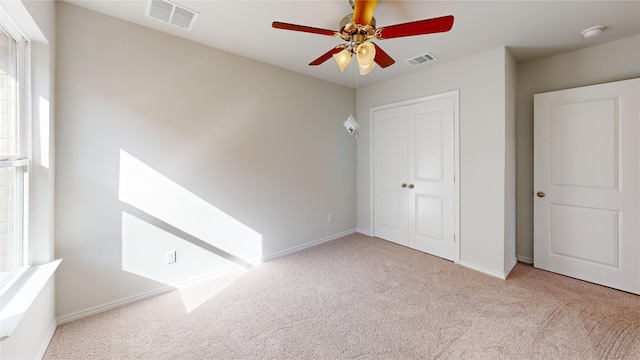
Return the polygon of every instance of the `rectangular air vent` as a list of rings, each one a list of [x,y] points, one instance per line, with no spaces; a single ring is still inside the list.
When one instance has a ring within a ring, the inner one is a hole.
[[[437,59],[438,58],[434,55],[430,53],[425,53],[427,54],[424,54],[408,60],[406,61],[408,62],[414,66],[416,66],[429,62],[433,61]]]
[[[190,31],[193,27],[198,17],[199,13],[167,0],[147,0],[146,16],[171,25]]]

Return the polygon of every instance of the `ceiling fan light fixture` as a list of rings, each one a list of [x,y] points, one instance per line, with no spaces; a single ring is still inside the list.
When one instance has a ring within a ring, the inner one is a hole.
[[[375,62],[371,62],[370,64],[366,65],[360,64],[359,62],[359,74],[362,75],[366,75],[370,73],[375,67]]]
[[[346,67],[350,62],[351,58],[351,54],[346,48],[341,51],[333,55],[333,57],[341,71],[342,73]]]
[[[357,46],[356,51],[357,56],[357,60],[360,66],[368,67],[370,64],[374,63],[375,55],[376,50],[373,44],[369,42],[365,42]]]

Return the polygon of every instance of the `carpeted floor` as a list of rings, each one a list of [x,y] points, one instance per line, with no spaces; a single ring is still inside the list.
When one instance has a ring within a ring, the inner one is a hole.
[[[48,359],[379,359],[640,359],[640,296],[630,294],[535,269],[519,263],[507,280],[502,281],[435,257],[364,235],[354,234],[251,268],[243,274],[234,274],[59,326],[45,355]]]

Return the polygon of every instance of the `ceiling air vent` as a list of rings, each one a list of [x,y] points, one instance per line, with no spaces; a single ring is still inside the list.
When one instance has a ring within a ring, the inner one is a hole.
[[[186,30],[191,31],[198,17],[199,13],[186,8],[170,1],[164,0],[150,0],[147,2],[146,15],[147,16],[156,20],[173,25]]]
[[[424,54],[408,60],[406,61],[408,62],[414,66],[416,66],[429,62],[433,61],[437,59],[438,58],[434,55],[430,53],[425,53],[427,54]]]

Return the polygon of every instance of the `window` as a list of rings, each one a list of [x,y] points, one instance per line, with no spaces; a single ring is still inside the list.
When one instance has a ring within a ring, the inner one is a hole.
[[[28,43],[15,26],[3,16],[0,28],[0,289],[7,285],[15,275],[28,265],[27,238],[26,233],[27,213],[29,157],[27,136],[28,130],[28,73],[27,69],[28,53]]]

